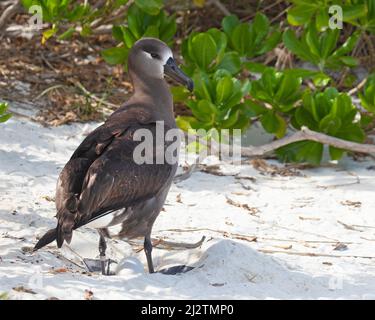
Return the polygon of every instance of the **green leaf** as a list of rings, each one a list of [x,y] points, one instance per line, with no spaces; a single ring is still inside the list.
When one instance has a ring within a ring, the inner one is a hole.
[[[7,121],[12,115],[13,114],[7,113],[8,104],[6,103],[0,103],[0,123]]]
[[[179,128],[184,131],[189,131],[187,130],[192,129],[191,123],[196,123],[197,120],[193,117],[185,116],[178,116],[176,119],[176,123]]]
[[[212,123],[214,116],[216,112],[216,107],[210,101],[206,100],[200,100],[198,103],[196,108],[192,109],[194,115],[200,120],[204,122],[207,122]]]
[[[232,110],[227,118],[221,122],[221,128],[226,129],[236,128],[235,125],[238,121],[239,116],[240,112],[240,110]]]
[[[333,56],[336,57],[342,56],[348,54],[353,50],[356,45],[358,41],[360,36],[360,32],[354,32],[351,36],[347,38],[343,45],[333,53]]]
[[[280,42],[282,36],[281,32],[277,31],[276,31],[270,35],[263,43],[261,49],[257,51],[257,54],[260,55],[268,52],[274,49]]]
[[[133,35],[128,28],[125,28],[123,31],[123,40],[128,48],[131,48],[137,40]]]
[[[268,109],[263,105],[259,103],[255,103],[255,102],[250,100],[246,100],[245,103],[247,110],[245,111],[248,111],[247,114],[250,117],[255,117],[261,115],[262,115],[268,112]]]
[[[361,127],[365,129],[366,128],[371,124],[374,122],[374,116],[370,114],[361,114],[361,116],[360,123]]]
[[[121,42],[124,40],[124,34],[123,32],[124,28],[125,27],[121,26],[114,25],[112,28],[112,35],[115,40]]]
[[[213,102],[213,98],[215,91],[216,88],[213,88],[213,86],[212,81],[211,81],[206,73],[197,71],[194,75],[193,77],[194,85],[194,92],[197,97],[201,99],[205,99]]]
[[[232,128],[239,129],[241,130],[242,134],[244,134],[246,129],[250,126],[250,119],[244,115],[240,115],[238,118],[237,122],[232,126]]]
[[[135,0],[135,4],[143,11],[151,15],[155,15],[159,14],[160,10],[163,6],[163,0]]]
[[[343,12],[343,21],[348,22],[352,21],[359,18],[367,16],[366,15],[366,9],[365,4],[360,4],[354,5],[356,4],[352,4],[348,5],[342,6]]]
[[[0,116],[0,123],[5,122],[9,119],[10,119],[12,115],[10,114],[7,114]]]
[[[55,27],[52,28],[47,30],[43,32],[42,40],[42,44],[43,44],[50,38],[54,35],[55,35],[58,29]]]
[[[229,109],[235,106],[240,103],[241,100],[243,96],[242,90],[237,88],[237,89],[234,90],[234,92],[226,102],[224,105],[225,108],[228,109]]]
[[[232,79],[228,77],[223,77],[225,78],[220,79],[217,84],[216,87],[216,103],[219,104],[225,101],[232,95],[233,85]]]
[[[269,133],[273,133],[277,131],[279,126],[275,113],[272,111],[268,110],[260,119],[262,125],[265,130]]]
[[[184,102],[189,98],[190,94],[190,92],[183,86],[173,86],[175,87],[171,87],[171,91],[173,98],[174,102]]]
[[[237,52],[226,52],[223,57],[221,61],[217,67],[217,69],[223,69],[227,70],[233,75],[237,74],[240,71],[241,67],[241,61],[239,56]]]
[[[352,123],[354,124],[351,124],[341,128],[335,135],[335,136],[346,140],[358,142],[362,143],[364,141],[365,137],[366,136],[364,132],[357,123]]]
[[[308,23],[311,19],[313,15],[316,10],[316,7],[307,4],[303,4],[301,5],[297,5],[287,11],[287,19],[289,24],[296,26],[302,25]]]
[[[328,25],[329,19],[328,11],[327,8],[320,8],[317,13],[316,18],[316,26],[317,30],[321,31],[325,29]]]
[[[316,57],[313,56],[310,52],[309,48],[305,45],[299,41],[295,34],[291,29],[288,29],[284,32],[283,37],[283,41],[286,47],[295,54],[303,60],[310,61],[314,63],[318,62],[317,61]]]
[[[326,59],[332,53],[336,46],[338,39],[340,30],[338,29],[333,30],[331,29],[326,30],[321,38],[320,49],[321,53],[320,56],[322,59]]]
[[[311,23],[312,24],[309,24],[307,31],[305,35],[305,39],[309,49],[311,52],[313,54],[318,57],[320,57],[320,50],[318,33],[316,28],[315,24]]]
[[[285,120],[274,112],[270,110],[264,114],[261,118],[260,120],[263,127],[267,132],[275,134],[277,138],[280,138],[284,136],[286,131],[286,124]]]
[[[283,147],[276,150],[277,156],[284,162],[308,162],[315,165],[319,165],[322,157],[323,151],[323,145],[319,143],[311,141],[299,141],[301,142],[296,142]]]
[[[350,67],[354,67],[358,65],[358,60],[356,58],[349,56],[342,56],[344,57],[340,57],[339,60],[344,64]]]
[[[232,32],[236,26],[240,24],[240,22],[237,16],[235,15],[229,15],[231,16],[226,16],[222,21],[222,26],[224,31],[229,35],[231,35]]]
[[[312,78],[314,85],[318,87],[323,87],[327,85],[328,85],[331,80],[330,76],[329,76],[322,72],[317,72]]]
[[[285,136],[287,127],[287,124],[284,118],[283,119],[280,115],[276,114],[276,116],[278,123],[278,128],[276,132],[275,131],[275,136],[279,139]]]
[[[294,115],[294,117],[298,125],[295,129],[299,129],[303,126],[305,126],[312,130],[316,130],[317,128],[317,123],[311,114],[305,109],[301,107],[298,107]]]
[[[224,54],[225,50],[227,46],[227,37],[224,33],[219,30],[215,28],[212,28],[207,31],[207,32],[214,40],[217,48],[217,52],[218,60],[221,60]]]
[[[315,101],[314,97],[311,93],[310,91],[306,90],[303,95],[302,100],[302,105],[312,116],[315,122],[319,123],[320,122],[320,118],[318,113],[317,110]]]
[[[340,129],[341,125],[341,119],[331,114],[329,114],[326,116],[320,121],[319,126],[319,130],[330,135],[335,135],[338,130]]]
[[[361,101],[362,106],[368,111],[374,113],[375,113],[375,84],[369,84],[371,85],[367,85],[364,90],[363,93],[359,92],[359,97]]]
[[[150,37],[159,38],[159,30],[158,26],[154,25],[149,25],[151,26],[148,26],[143,36],[146,37]]]
[[[201,33],[193,37],[191,42],[191,46],[192,46],[191,50],[193,58],[196,62],[198,66],[204,70],[207,70],[209,65],[212,63],[216,56],[217,51],[217,47],[213,37],[206,33]]]
[[[345,152],[346,151],[332,146],[329,146],[329,153],[332,160],[340,160]]]
[[[251,54],[250,49],[253,42],[253,36],[250,31],[250,25],[246,23],[242,23],[244,24],[237,25],[234,29],[231,37],[232,43],[234,47],[239,53],[242,57],[243,56],[247,54]]]
[[[268,33],[270,27],[268,18],[263,14],[258,12],[255,16],[252,25],[254,31],[256,36],[254,40],[256,44],[264,40]]]
[[[127,59],[128,53],[129,50],[126,47],[122,46],[120,47],[116,47],[103,50],[101,53],[102,56],[107,63],[115,65],[116,64],[125,64]]]
[[[281,83],[280,83],[277,91],[275,94],[274,99],[281,103],[282,104],[288,104],[293,103],[301,97],[297,95],[294,101],[290,101],[290,97],[292,97],[299,89],[301,85],[301,78],[292,76],[293,75],[284,75],[281,79]]]
[[[273,70],[273,68],[267,66],[262,63],[251,62],[250,60],[250,62],[246,62],[244,63],[244,67],[248,70],[253,73],[263,74],[266,70]]]
[[[128,11],[127,18],[128,27],[135,39],[140,39],[143,33],[142,30],[142,25],[141,21],[138,20],[141,19],[142,13],[137,6],[133,4],[129,7]]]
[[[160,35],[160,39],[167,43],[169,43],[173,38],[177,30],[177,28],[176,19],[174,15],[170,16],[166,16],[164,12],[162,10],[160,19],[161,21],[159,33]]]
[[[75,28],[71,27],[57,38],[60,40],[66,40],[71,38],[75,31]]]

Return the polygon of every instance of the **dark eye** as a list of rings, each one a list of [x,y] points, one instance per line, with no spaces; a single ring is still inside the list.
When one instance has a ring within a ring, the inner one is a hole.
[[[150,53],[151,57],[156,59],[160,59],[160,56],[156,53]]]

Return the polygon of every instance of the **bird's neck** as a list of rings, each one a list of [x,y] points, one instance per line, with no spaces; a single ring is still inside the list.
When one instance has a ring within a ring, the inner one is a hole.
[[[154,78],[144,78],[140,77],[131,71],[130,74],[134,89],[134,92],[131,98],[132,102],[140,102],[145,105],[153,109],[153,113],[161,117],[157,120],[163,120],[167,122],[174,122],[173,103],[173,99],[168,85],[164,79]]]

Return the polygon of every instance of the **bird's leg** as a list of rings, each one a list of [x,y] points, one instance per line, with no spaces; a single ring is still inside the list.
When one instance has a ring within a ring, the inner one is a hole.
[[[151,238],[150,234],[145,237],[144,242],[144,250],[146,255],[149,272],[150,273],[155,273],[154,268],[152,260],[152,254],[151,256],[153,246],[152,245]],[[195,268],[193,267],[192,267],[184,265],[179,265],[181,266],[176,266],[164,269],[158,271],[156,272],[168,275],[174,275],[187,272]]]
[[[144,250],[146,255],[149,272],[150,273],[154,273],[154,269],[152,259],[152,245],[151,238],[150,234],[146,236],[145,235],[144,244]]]
[[[106,263],[106,251],[107,247],[104,235],[99,231],[100,236],[99,243],[99,251],[100,255],[101,270],[103,275],[109,274],[109,266],[110,264],[108,262],[108,268],[107,273],[105,269]]]
[[[88,258],[83,259],[83,261],[87,268],[90,272],[100,272],[104,275],[111,275],[114,274],[110,272],[110,267],[111,263],[117,263],[117,262],[111,259],[106,259],[106,251],[107,247],[105,237],[107,233],[105,229],[98,229],[99,237],[100,235],[99,244],[99,255],[100,259],[86,259]]]

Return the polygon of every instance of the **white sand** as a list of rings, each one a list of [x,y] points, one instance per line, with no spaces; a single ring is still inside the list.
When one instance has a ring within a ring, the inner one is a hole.
[[[194,173],[191,178],[172,187],[167,202],[154,227],[153,237],[164,237],[169,241],[193,243],[199,240],[204,234],[207,238],[203,245],[196,249],[172,250],[154,249],[153,253],[156,269],[181,264],[196,266],[195,270],[182,275],[170,276],[158,274],[148,274],[143,270],[146,264],[143,252],[138,252],[126,242],[109,240],[108,256],[118,261],[124,259],[118,275],[108,277],[95,274],[90,275],[82,273],[83,269],[70,262],[82,264],[78,256],[96,257],[98,237],[95,231],[85,228],[75,231],[71,247],[77,254],[66,247],[58,250],[54,243],[32,255],[26,251],[36,243],[36,238],[55,225],[54,203],[47,198],[53,198],[57,175],[85,135],[98,124],[61,126],[57,128],[46,128],[34,123],[13,119],[0,126],[0,294],[5,291],[9,299],[43,299],[53,297],[61,299],[83,299],[85,290],[91,290],[97,299],[214,298],[221,299],[301,299],[332,298],[375,299],[375,171],[366,169],[374,162],[355,162],[347,158],[337,166],[300,171],[303,176],[288,177],[263,175],[249,165],[240,167],[222,166],[222,172],[230,174],[237,174],[242,177],[254,177],[255,181],[227,176],[220,177],[200,172]],[[249,210],[227,203],[227,198],[260,211],[252,216]],[[236,234],[257,238],[257,242],[242,241]],[[34,293],[21,292],[11,289],[22,286]],[[193,232],[167,231],[173,229],[185,230],[190,228],[197,229]],[[361,225],[350,230],[337,221],[350,226]],[[343,243],[342,250],[334,250],[338,243]],[[318,256],[300,256],[310,253]],[[259,250],[272,250],[268,254]],[[176,201],[180,193],[181,202]]]

